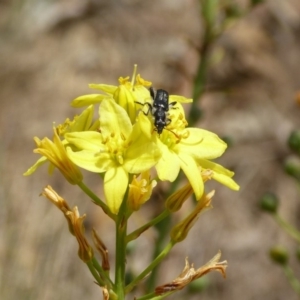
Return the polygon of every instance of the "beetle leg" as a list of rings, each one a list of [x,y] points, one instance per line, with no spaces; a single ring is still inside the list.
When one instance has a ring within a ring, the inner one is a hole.
[[[178,109],[173,107],[174,106],[178,103],[175,101],[170,103],[169,104],[169,108],[176,109]]]
[[[153,108],[152,105],[150,103],[146,102],[147,103],[143,103],[136,101],[134,102],[143,106],[148,105],[148,111],[146,112],[143,111],[144,114],[147,115],[148,115],[151,109],[152,112]]]

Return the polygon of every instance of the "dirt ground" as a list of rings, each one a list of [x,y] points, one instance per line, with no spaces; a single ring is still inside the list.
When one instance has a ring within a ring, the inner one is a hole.
[[[56,208],[39,195],[45,185],[50,184],[73,205],[78,205],[80,212],[87,214],[87,229],[95,227],[113,255],[114,226],[100,210],[87,200],[82,192],[65,182],[58,172],[49,178],[44,167],[31,177],[23,177],[22,173],[39,157],[31,152],[34,147],[33,136],[52,136],[52,123],[58,124],[81,111],[70,107],[70,101],[80,95],[94,92],[87,87],[89,83],[117,84],[118,77],[131,75],[134,63],[138,63],[139,73],[156,87],[164,88],[171,93],[191,97],[193,81],[199,57],[193,45],[201,46],[203,31],[198,0],[122,1],[96,0],[82,1],[78,0],[48,1],[26,0],[2,1],[0,5],[0,125],[0,202],[0,291],[1,299],[55,300],[64,299],[101,299],[101,292],[83,263],[78,259],[76,242],[68,232],[65,220]],[[273,191],[281,199],[280,214],[300,229],[299,190],[295,181],[284,173],[282,163],[291,153],[286,144],[290,132],[300,126],[300,105],[295,98],[300,89],[300,0],[270,0],[256,7],[234,22],[215,42],[211,50],[220,54],[210,67],[207,76],[207,90],[198,104],[205,112],[198,126],[231,138],[232,145],[218,162],[236,172],[235,179],[242,187],[238,193],[216,183],[209,186],[217,190],[213,202],[214,209],[202,215],[184,243],[175,247],[163,266],[157,283],[162,284],[173,279],[182,271],[186,255],[197,267],[205,263],[220,249],[229,266],[226,279],[215,273],[209,275],[209,285],[204,291],[188,298],[197,299],[294,300],[298,299],[280,268],[269,260],[268,251],[275,244],[285,245],[291,253],[290,264],[300,279],[299,263],[294,254],[298,245],[280,229],[270,216],[260,211],[257,200],[267,191]],[[128,262],[128,267],[137,272],[147,265],[149,250],[155,242],[155,232],[150,231],[144,236]],[[153,199],[133,221],[137,224],[145,224],[147,212],[154,212],[157,205]],[[101,193],[98,177],[87,175],[94,189]],[[180,299],[186,297],[182,292],[169,298]],[[244,9],[248,1],[240,1]]]

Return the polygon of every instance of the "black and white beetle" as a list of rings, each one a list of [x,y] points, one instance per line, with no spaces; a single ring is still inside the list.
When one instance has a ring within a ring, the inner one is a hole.
[[[158,89],[155,93],[154,88],[150,87],[150,94],[153,100],[153,104],[151,104],[147,102],[143,104],[144,103],[136,102],[137,103],[143,105],[148,105],[149,109],[146,113],[144,112],[145,115],[148,115],[150,111],[151,113],[154,118],[154,122],[155,130],[159,133],[157,134],[161,134],[163,130],[166,126],[170,124],[171,120],[171,119],[168,118],[168,112],[170,108],[174,106],[177,102],[176,101],[169,103],[169,96],[168,92],[162,89]]]

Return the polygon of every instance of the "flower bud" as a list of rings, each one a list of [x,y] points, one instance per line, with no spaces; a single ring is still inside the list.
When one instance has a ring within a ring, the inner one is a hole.
[[[289,157],[285,160],[284,165],[284,169],[287,174],[293,177],[297,180],[300,181],[300,160],[298,157],[292,156],[294,157]]]
[[[254,6],[260,4],[261,4],[266,0],[251,0],[251,5]]]
[[[286,265],[288,261],[289,255],[286,248],[282,246],[275,246],[271,248],[269,254],[271,259],[275,262],[281,265]]]
[[[272,213],[276,213],[278,206],[279,201],[277,196],[275,194],[268,192],[263,195],[260,200],[260,205],[261,209],[267,212]]]
[[[179,210],[182,206],[185,201],[193,194],[193,190],[190,184],[191,183],[188,183],[177,191],[170,195],[166,201],[165,205],[168,210],[172,212],[175,212]]]
[[[139,210],[140,206],[146,202],[147,201],[148,201],[151,196],[153,188],[155,187],[157,183],[155,180],[151,180],[150,178],[150,174],[149,170],[146,171],[141,173],[138,179],[137,178],[135,174],[132,181],[129,185],[129,190],[128,199],[127,201],[128,205],[132,211],[136,211]]]
[[[172,242],[177,243],[183,241],[186,237],[193,226],[197,220],[200,213],[207,209],[213,207],[209,204],[211,203],[211,199],[214,195],[214,191],[213,191],[208,194],[204,194],[201,199],[197,202],[197,204],[195,208],[190,215],[189,215],[182,221],[178,224],[173,227],[170,234]]]
[[[34,153],[38,153],[45,157],[49,160],[52,165],[59,169],[59,170],[68,181],[69,183],[73,184],[77,184],[81,182],[83,178],[81,172],[77,166],[70,160],[67,154],[65,146],[58,136],[57,130],[54,126],[53,130],[54,132],[53,141],[52,141],[46,137],[42,140],[36,137],[34,139],[37,147],[34,151]],[[28,171],[23,175],[29,175]]]
[[[300,130],[296,130],[292,132],[291,133],[288,139],[288,144],[291,149],[297,153],[300,154]]]

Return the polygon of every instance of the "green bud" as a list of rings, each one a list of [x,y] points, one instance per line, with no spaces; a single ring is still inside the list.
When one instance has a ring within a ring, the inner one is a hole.
[[[289,256],[286,248],[282,246],[273,246],[275,247],[271,248],[269,254],[271,259],[275,262],[281,265],[283,265],[287,264]]]
[[[296,130],[292,132],[291,133],[288,139],[288,144],[291,149],[297,153],[300,154],[300,130]]]
[[[260,205],[261,209],[267,212],[272,213],[276,213],[278,207],[279,201],[278,197],[274,194],[270,192],[267,192],[261,197],[260,201]]]
[[[297,180],[300,181],[300,160],[298,157],[292,156],[286,159],[284,163],[284,169],[287,174],[293,177]]]
[[[251,0],[251,5],[254,6],[260,4],[264,2],[264,0]]]

